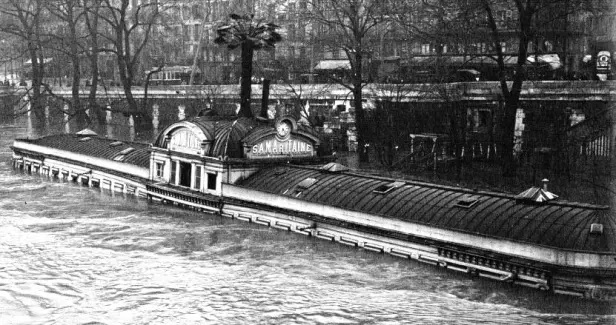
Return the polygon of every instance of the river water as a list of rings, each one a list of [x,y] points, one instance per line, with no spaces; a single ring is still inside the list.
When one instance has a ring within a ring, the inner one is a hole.
[[[26,124],[21,122],[0,125],[0,324],[340,324],[616,324],[616,304],[585,301],[469,277],[415,262],[365,251],[266,227],[162,205],[86,187],[13,171],[10,165],[10,145],[15,137],[35,136]]]

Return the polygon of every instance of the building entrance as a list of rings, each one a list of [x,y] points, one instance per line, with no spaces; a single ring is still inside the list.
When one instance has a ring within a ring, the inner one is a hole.
[[[191,183],[191,164],[186,162],[180,162],[179,175],[179,185],[181,186],[190,187]]]

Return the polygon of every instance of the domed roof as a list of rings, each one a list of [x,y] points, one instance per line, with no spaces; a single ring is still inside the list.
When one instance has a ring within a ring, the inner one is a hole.
[[[225,118],[213,115],[203,115],[177,122],[163,129],[152,146],[192,154],[203,155],[212,157],[247,158],[244,151],[246,146],[251,146],[267,139],[274,138],[277,134],[274,121],[258,121],[254,119],[242,117],[238,118]],[[309,126],[300,125],[290,118],[284,116],[283,120],[288,120],[292,126],[290,131],[294,136],[315,146],[320,144],[319,135]]]
[[[243,153],[242,140],[251,130],[255,128],[256,124],[254,120],[247,118],[237,118],[239,119],[224,121],[218,121],[215,125],[215,140],[210,152],[210,156],[220,157],[241,158],[243,157]]]
[[[223,118],[216,116],[199,116],[177,122],[164,129],[158,136],[153,145],[154,147],[164,148],[168,147],[170,138],[181,130],[187,131],[200,142],[206,156],[242,158],[242,148],[241,141],[257,124],[254,120],[247,118],[239,118],[233,119]]]

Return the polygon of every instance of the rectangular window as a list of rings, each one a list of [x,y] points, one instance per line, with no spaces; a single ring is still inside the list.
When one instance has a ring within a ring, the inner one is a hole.
[[[190,39],[190,35],[189,26],[187,25],[182,25],[183,37],[183,41],[189,41]]]
[[[217,188],[217,173],[207,173],[207,189],[210,190],[216,190]]]
[[[429,54],[430,52],[430,44],[422,44],[421,47],[421,54]]]
[[[193,41],[198,42],[199,40],[199,35],[201,28],[200,29],[200,24],[196,24],[194,25],[193,26]]]
[[[162,178],[164,175],[164,163],[162,162],[157,162],[155,163],[156,177]]]
[[[171,174],[170,178],[169,183],[174,184],[176,184],[176,174],[177,164],[178,164],[176,161],[172,161],[171,164]]]
[[[200,166],[195,166],[195,175],[194,188],[198,190],[202,189],[201,188],[201,181],[202,167]]]

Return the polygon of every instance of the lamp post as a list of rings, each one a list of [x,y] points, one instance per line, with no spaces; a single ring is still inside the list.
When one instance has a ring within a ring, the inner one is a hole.
[[[7,72],[7,65],[5,61],[3,62],[4,70],[4,80],[7,80],[8,77]],[[2,43],[2,47],[3,49],[6,48],[5,45],[6,42],[3,38],[0,42]]]

